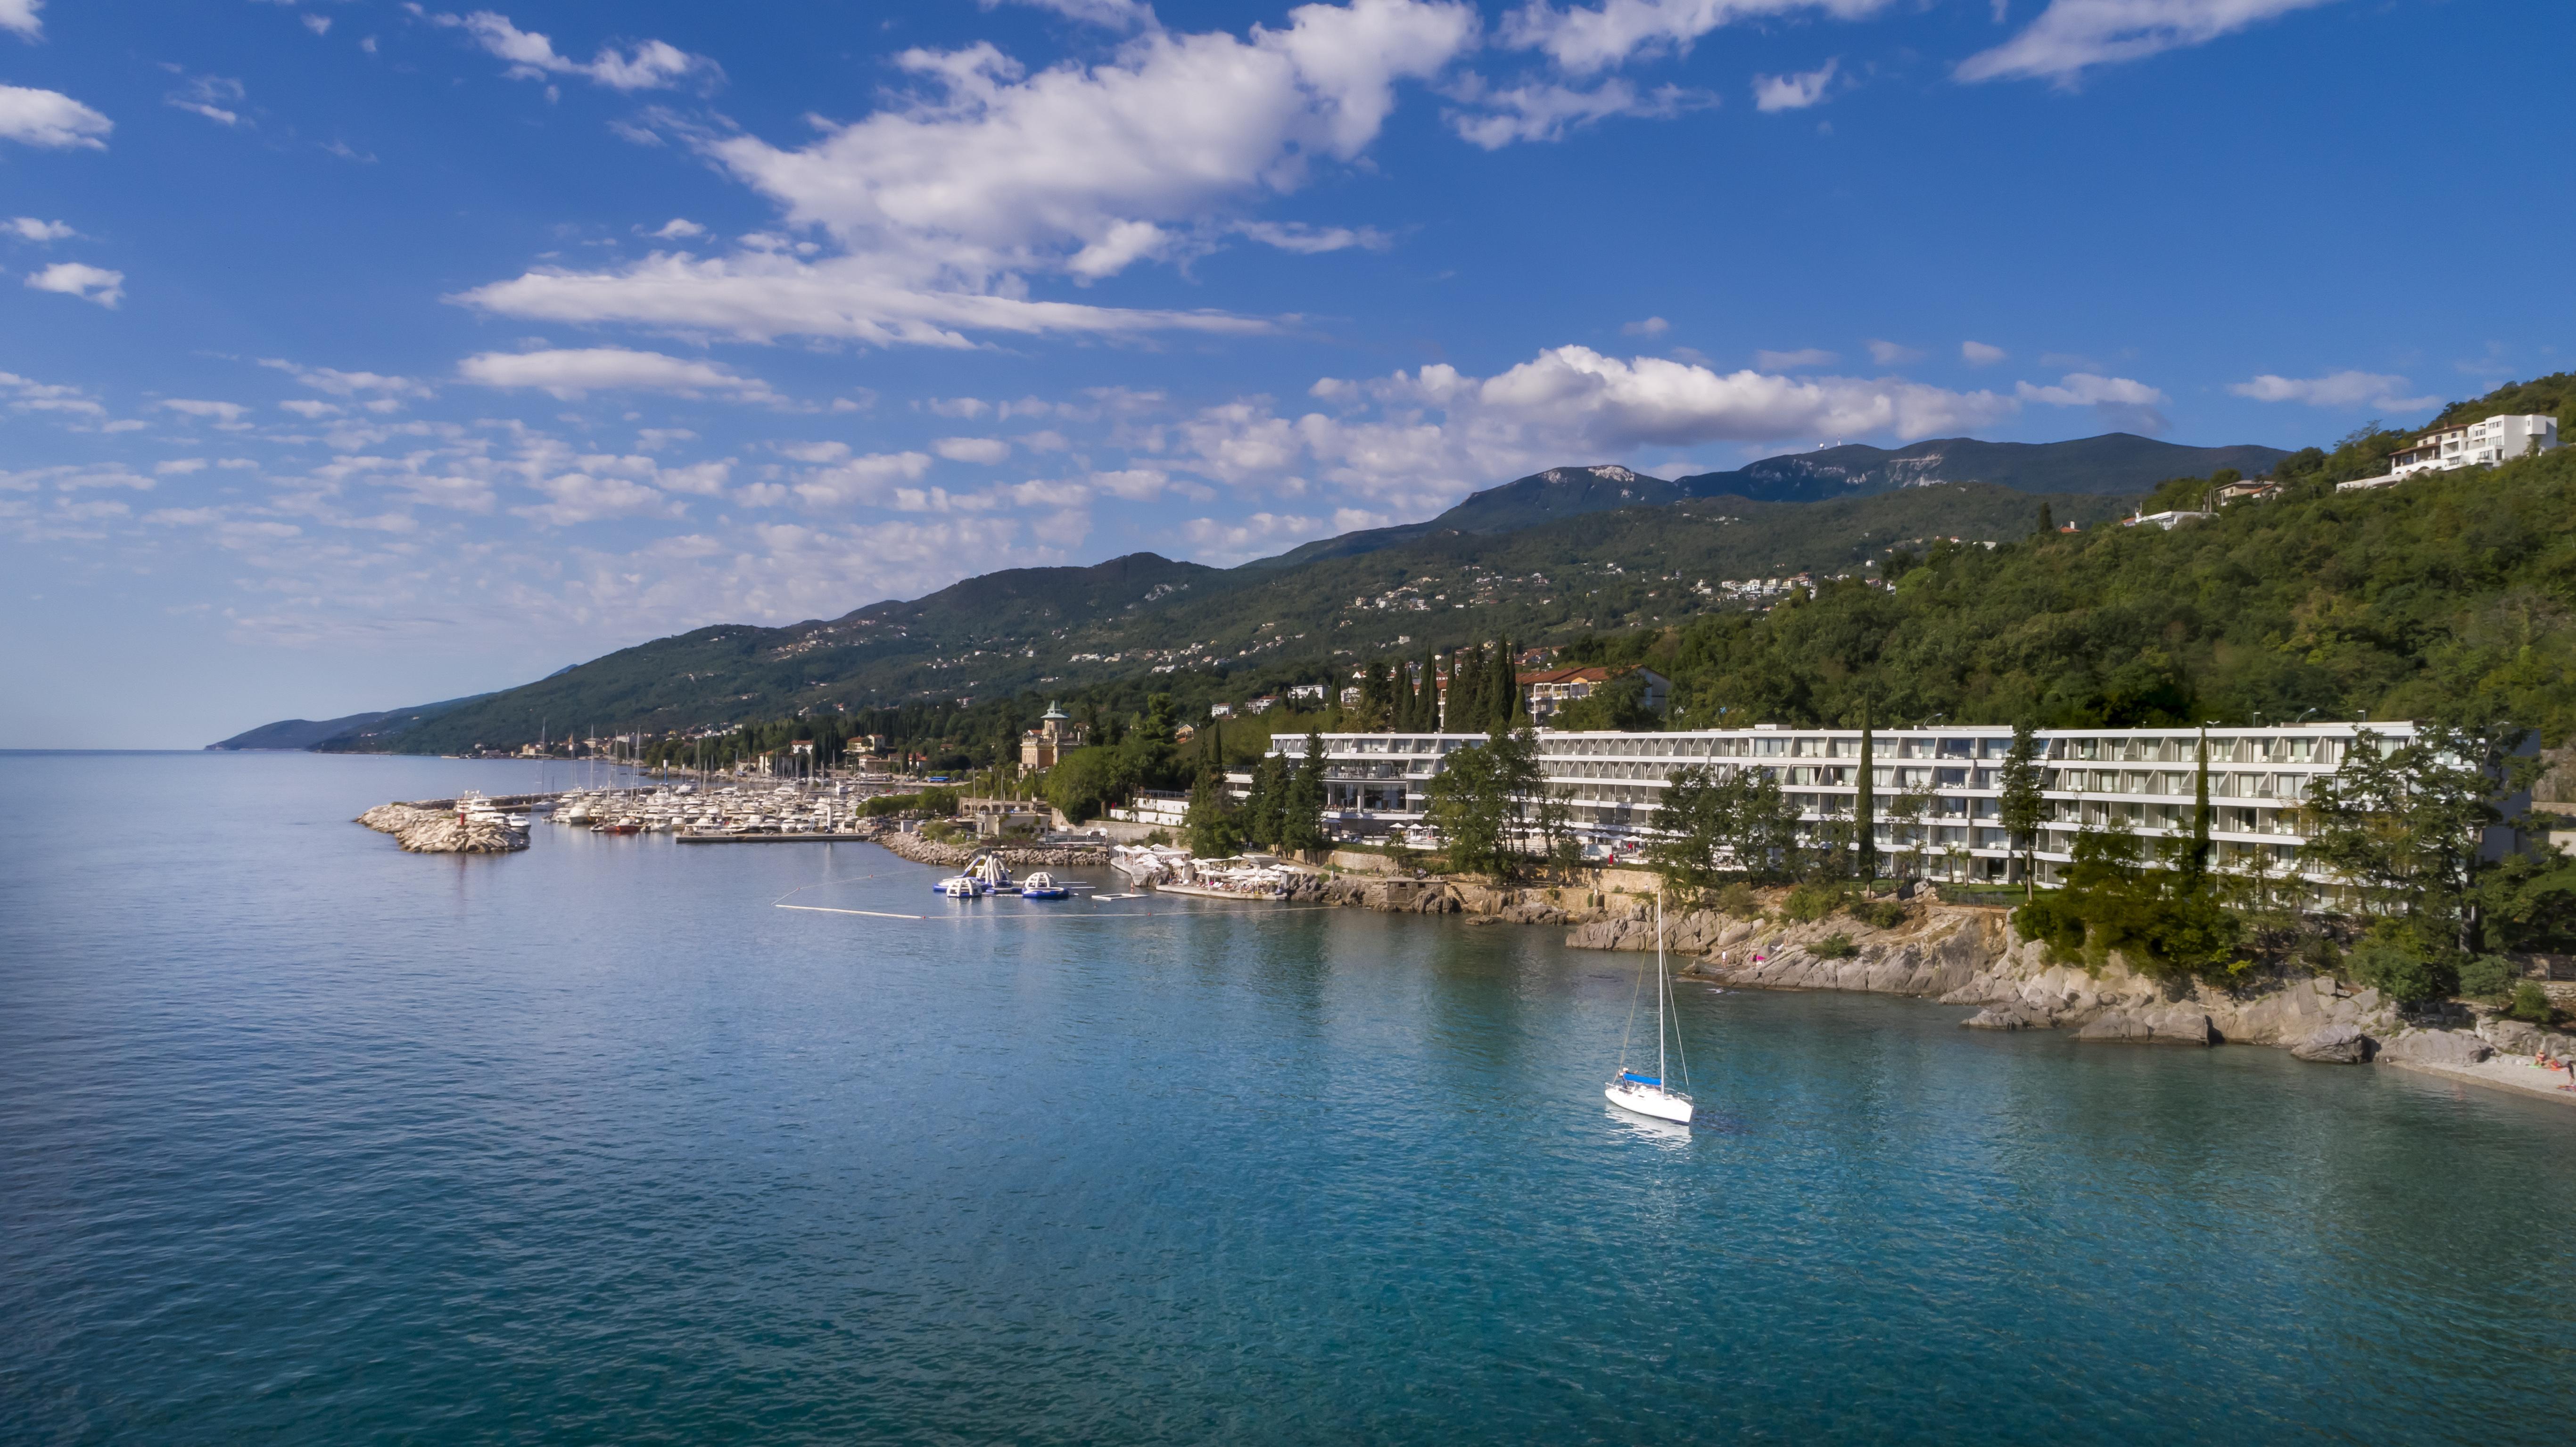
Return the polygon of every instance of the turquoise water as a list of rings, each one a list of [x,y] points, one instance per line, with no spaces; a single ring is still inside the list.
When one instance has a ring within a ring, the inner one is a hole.
[[[539,827],[531,852],[503,859],[413,858],[345,820],[382,799],[526,786],[528,766],[296,756],[0,756],[0,1158],[0,1441],[888,1441],[905,1442],[1777,1441],[2478,1442],[2537,1440],[2576,1387],[2567,1308],[2576,1111],[2394,1072],[2302,1065],[2273,1050],[2155,1051],[1958,1030],[1962,1009],[1861,997],[1680,991],[1706,1127],[1675,1136],[1615,1116],[1600,1098],[1632,996],[1634,956],[1565,951],[1556,932],[1340,911],[936,900],[929,871],[863,845],[699,847]],[[925,914],[920,922],[773,909],[791,902]]]

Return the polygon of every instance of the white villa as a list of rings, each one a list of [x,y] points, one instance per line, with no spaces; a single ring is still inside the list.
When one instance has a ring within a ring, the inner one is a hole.
[[[1537,731],[1538,754],[1550,791],[1568,805],[1571,830],[1588,844],[1615,845],[1652,839],[1651,818],[1669,775],[1686,768],[1760,768],[1779,782],[1807,829],[1854,815],[1858,790],[1860,731],[1757,726],[1749,729],[1651,733]],[[1882,858],[1905,863],[1911,872],[1955,880],[2019,880],[2020,863],[2000,820],[2000,768],[2012,741],[2009,728],[1947,726],[1873,732],[1875,834]],[[2039,882],[2056,882],[2078,830],[2124,822],[2147,841],[2191,834],[2199,729],[2055,729],[2037,731],[2047,814],[2034,855]],[[2390,746],[2413,738],[2416,724],[2395,722],[2208,729],[2214,861],[2219,868],[2329,886],[2329,876],[2301,865],[2298,808],[2310,781],[2340,764],[2363,728]],[[1428,786],[1450,753],[1487,742],[1484,734],[1323,734],[1326,828],[1341,837],[1370,837],[1423,824]],[[1919,818],[1908,821],[1892,806],[1908,791],[1926,799]],[[1302,759],[1305,739],[1283,735],[1274,751]]]
[[[2338,490],[2353,490],[2391,485],[2416,473],[2498,463],[2557,448],[2559,442],[2555,417],[2543,414],[2492,416],[2477,422],[2428,432],[2391,456],[2392,470],[2384,476],[2340,484]]]

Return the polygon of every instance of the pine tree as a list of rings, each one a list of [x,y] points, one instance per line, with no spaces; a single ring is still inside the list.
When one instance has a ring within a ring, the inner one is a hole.
[[[2013,742],[2000,771],[1999,816],[2011,842],[2021,851],[2027,898],[2035,898],[2035,851],[2039,828],[2045,818],[2046,806],[2038,763],[2039,751],[2031,725],[2025,721],[2015,724]]]

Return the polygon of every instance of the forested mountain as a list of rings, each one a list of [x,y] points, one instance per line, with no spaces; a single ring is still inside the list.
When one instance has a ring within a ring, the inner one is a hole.
[[[1982,482],[2033,493],[2084,492],[2128,496],[2145,491],[2166,478],[2207,475],[2228,467],[2247,477],[2266,474],[2287,452],[2263,446],[2186,447],[2125,433],[2046,444],[1990,443],[1968,438],[1932,439],[1891,451],[1862,445],[1846,445],[1761,460],[1739,470],[1679,478],[1673,485],[1695,496],[1724,493],[1774,501],[1819,501],[1944,482]]]
[[[1987,486],[1940,486],[1815,506],[1717,498],[1580,515],[1544,526],[1490,534],[1443,529],[1356,555],[1220,570],[1139,553],[1088,569],[1027,569],[968,580],[913,603],[879,603],[839,619],[768,628],[724,624],[622,650],[539,682],[487,696],[409,731],[393,748],[435,752],[512,747],[568,728],[690,730],[817,709],[844,711],[920,699],[975,700],[1042,689],[1068,693],[1123,678],[1216,669],[1283,681],[1321,680],[1375,650],[1507,635],[1529,639],[1668,622],[1714,609],[1748,607],[1720,586],[1728,580],[1862,569],[1894,545],[1939,536],[1998,542],[2030,531],[2040,499]],[[2059,521],[2097,523],[2121,512],[2119,500],[2077,494],[2048,499]]]
[[[363,740],[380,736],[389,738],[431,718],[489,695],[477,695],[421,706],[351,715],[324,721],[293,719],[270,723],[208,746],[212,750],[307,750],[336,739]]]
[[[1672,495],[1681,485],[1608,468],[1560,468],[1482,495],[1432,523],[1336,540],[1226,571],[1139,554],[1091,568],[1019,570],[785,629],[723,625],[621,651],[535,684],[462,703],[389,736],[384,721],[323,745],[447,752],[510,746],[570,727],[667,732],[800,717],[845,719],[901,705],[907,734],[998,748],[1053,695],[1094,717],[1120,717],[1159,690],[1189,708],[1301,681],[1344,682],[1361,663],[1494,639],[1572,644],[1586,657],[1651,658],[1676,680],[1674,720],[1849,721],[1865,701],[1887,721],[1942,715],[2062,723],[2495,713],[2562,731],[2576,716],[2576,451],[2346,495],[2334,483],[2377,473],[2407,434],[2360,431],[2329,451],[2264,452],[2287,491],[2177,531],[2103,526],[2146,490],[2032,495],[1995,482],[1893,483],[1886,490],[1808,503]],[[2576,408],[2564,376],[2515,386],[2444,415]],[[1813,593],[1760,597],[1724,584],[1815,572]],[[1886,459],[1951,457],[1954,443],[1850,456],[1888,478]],[[2178,476],[2153,491],[2160,506],[2205,495],[2204,476]],[[1523,506],[1539,523],[1486,531],[1447,522],[1509,519]],[[2083,530],[2039,533],[2040,517]],[[2239,452],[2181,449],[2206,462]]]

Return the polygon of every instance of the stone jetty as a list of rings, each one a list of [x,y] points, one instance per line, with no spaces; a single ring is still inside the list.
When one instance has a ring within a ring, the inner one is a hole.
[[[367,810],[355,822],[393,836],[398,845],[407,852],[442,853],[508,853],[528,848],[528,834],[496,820],[463,818],[453,808],[435,809],[407,803],[389,803]]]

